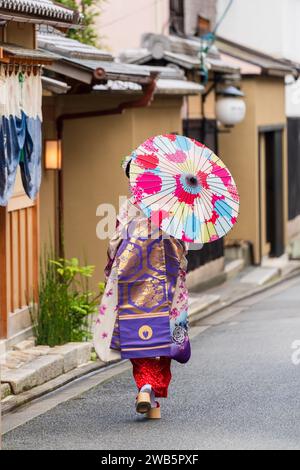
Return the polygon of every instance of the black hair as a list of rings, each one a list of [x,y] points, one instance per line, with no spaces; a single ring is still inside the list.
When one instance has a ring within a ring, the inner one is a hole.
[[[126,167],[126,168],[125,172],[128,179],[130,178],[130,171],[131,161],[129,161]]]

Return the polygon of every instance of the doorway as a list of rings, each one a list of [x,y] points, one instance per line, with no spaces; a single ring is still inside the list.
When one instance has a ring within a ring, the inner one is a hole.
[[[289,219],[290,221],[294,219],[300,215],[300,118],[288,118],[288,191],[289,213]]]
[[[260,197],[259,201],[260,207],[260,241],[261,257],[267,254],[271,257],[279,257],[284,254],[285,250],[284,237],[284,195],[283,172],[283,126],[273,128],[266,128],[260,129],[259,140],[259,157],[260,161],[259,168],[260,192]]]

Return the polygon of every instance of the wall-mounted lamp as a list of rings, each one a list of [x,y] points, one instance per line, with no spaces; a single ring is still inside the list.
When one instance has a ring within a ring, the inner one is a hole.
[[[233,86],[228,86],[227,88],[221,89],[217,91],[216,112],[216,117],[218,121],[222,124],[227,127],[232,127],[238,124],[244,120],[246,113],[246,106],[244,98],[244,93],[237,88]]]
[[[45,169],[48,170],[61,170],[62,164],[62,141],[60,140],[46,140],[45,143]]]

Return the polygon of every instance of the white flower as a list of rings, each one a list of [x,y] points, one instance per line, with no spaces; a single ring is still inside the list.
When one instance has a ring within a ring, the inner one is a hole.
[[[185,340],[186,332],[185,328],[182,327],[177,325],[174,330],[173,333],[173,339],[175,343],[179,344],[183,344],[184,340]]]

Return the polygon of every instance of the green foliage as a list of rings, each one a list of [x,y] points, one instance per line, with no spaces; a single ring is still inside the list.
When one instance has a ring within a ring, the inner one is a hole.
[[[100,298],[104,290],[104,284],[99,282],[99,291],[97,294],[89,289],[88,280],[92,277],[94,270],[94,266],[80,266],[77,257],[70,260],[60,259],[51,259],[53,256],[46,255],[41,265],[40,273],[40,281],[38,295],[37,304],[33,303],[31,309],[31,314],[35,330],[37,340],[37,344],[53,346],[59,345],[74,341],[76,342],[89,340],[91,336],[90,325],[90,316],[96,313]]]
[[[68,36],[81,42],[87,44],[97,46],[99,37],[97,32],[95,28],[95,19],[99,16],[100,12],[99,6],[104,0],[80,0],[79,2],[75,0],[56,0],[57,2],[62,4],[67,7],[77,10],[84,15],[83,25],[83,29],[71,29],[68,34]]]

